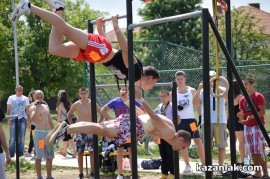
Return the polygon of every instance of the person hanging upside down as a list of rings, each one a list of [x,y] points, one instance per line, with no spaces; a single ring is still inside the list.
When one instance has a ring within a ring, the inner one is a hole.
[[[85,61],[94,63],[99,62],[111,70],[118,80],[128,80],[128,54],[127,41],[118,25],[118,20],[117,16],[112,16],[113,27],[121,50],[117,50],[113,48],[111,43],[104,32],[103,29],[105,22],[102,17],[97,18],[96,22],[98,34],[87,33],[80,29],[74,27],[68,24],[63,20],[62,15],[66,4],[64,0],[45,0],[53,10],[53,12],[40,8],[30,3],[30,0],[21,0],[15,9],[11,17],[12,21],[18,20],[23,14],[28,15],[32,13],[41,18],[52,26],[49,43],[49,51],[54,55],[67,58],[71,58],[75,61]],[[144,86],[150,82],[156,83],[159,78],[143,78],[143,67],[141,61],[134,55],[135,80],[137,85],[138,85],[145,90],[149,90]],[[70,40],[69,42],[63,43],[63,36]],[[153,70],[156,71],[155,67],[147,66]]]
[[[136,108],[136,113],[140,115],[136,119],[136,129],[137,139],[145,133],[146,133],[156,138],[160,138],[165,140],[172,145],[173,150],[181,150],[186,148],[190,145],[191,141],[191,136],[189,132],[182,130],[176,132],[175,127],[172,121],[165,116],[157,114],[156,115],[149,105],[142,97],[142,91],[140,88],[136,88],[136,98],[141,102],[146,114],[138,108]],[[75,124],[69,125],[65,123],[53,129],[46,139],[46,144],[53,145],[57,141],[62,139],[65,133],[69,134],[78,132],[88,134],[93,134],[110,138],[114,138],[116,145],[123,145],[126,141],[126,139],[131,138],[130,127],[130,119],[129,114],[124,114],[113,120],[108,121],[100,123],[86,122],[79,122]],[[128,101],[124,103],[128,104]]]

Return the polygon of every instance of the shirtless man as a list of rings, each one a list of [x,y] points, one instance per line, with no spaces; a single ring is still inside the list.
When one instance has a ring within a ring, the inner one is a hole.
[[[180,150],[184,149],[190,145],[191,141],[191,136],[188,131],[180,130],[176,132],[175,127],[172,121],[165,116],[156,114],[150,107],[148,103],[142,98],[142,90],[136,87],[136,98],[141,102],[144,109],[148,115],[139,115],[136,119],[136,133],[138,138],[145,133],[145,132],[152,136],[156,138],[160,138],[165,140],[172,145],[173,150]],[[95,134],[100,136],[113,137],[117,145],[124,144],[126,139],[131,137],[130,128],[130,119],[128,114],[124,114],[113,120],[108,121],[100,123],[86,122],[79,122],[75,124],[69,125],[66,127],[55,127],[53,131],[50,135],[50,137],[47,137],[46,140],[49,144],[53,144],[57,138],[61,137],[65,132],[69,133],[74,133],[79,132],[87,134],[88,133]],[[143,114],[143,111],[140,112]]]
[[[41,161],[43,157],[47,160],[46,161],[47,179],[53,179],[52,174],[52,161],[54,157],[54,152],[53,147],[45,145],[45,139],[50,130],[54,127],[51,116],[50,115],[50,111],[48,105],[43,101],[44,97],[43,91],[39,90],[35,90],[36,101],[30,106],[29,111],[30,117],[30,121],[32,121],[35,123],[34,144],[36,153],[35,154],[35,165],[37,176],[38,179],[42,179],[43,178],[41,172]]]
[[[91,100],[88,99],[89,93],[89,92],[88,88],[80,88],[79,91],[79,95],[81,99],[75,102],[71,107],[67,115],[70,124],[74,123],[71,119],[73,113],[76,112],[77,116],[77,122],[81,123],[82,122],[92,122],[92,121]],[[92,144],[93,142],[93,138],[92,134],[81,133],[80,131],[77,131],[76,138],[76,149],[78,153],[78,157],[79,175],[79,179],[83,178],[83,156],[85,147],[86,145],[87,149],[90,153],[91,175],[91,177],[94,177],[94,161],[93,148]],[[97,104],[97,111],[100,112],[100,108]],[[66,123],[62,123],[62,127],[66,125]],[[101,118],[103,118],[102,115]]]

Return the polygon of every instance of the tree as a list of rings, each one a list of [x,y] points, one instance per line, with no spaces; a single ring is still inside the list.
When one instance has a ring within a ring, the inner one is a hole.
[[[254,14],[242,8],[238,8],[233,10],[231,16],[232,25],[231,23],[232,32],[232,36],[233,58],[240,60],[269,60],[270,51],[269,40],[270,35],[264,34],[265,26],[261,23],[261,19]],[[224,16],[220,16],[219,30],[224,40],[225,38],[225,20]],[[223,53],[221,52],[221,53],[223,57]],[[214,49],[214,45],[212,49]]]
[[[196,19],[188,19],[186,20],[180,20],[169,23],[162,24],[156,25],[151,25],[146,27],[142,27],[140,32],[141,37],[147,40],[162,40],[181,45],[188,47],[192,47],[196,49],[201,49],[201,40],[197,38],[200,32],[200,28],[198,28],[198,24]],[[139,14],[144,21],[162,18],[177,15],[188,13],[201,9],[200,4],[203,0],[193,0],[189,1],[181,0],[157,0],[146,4],[144,8],[139,10]]]
[[[167,48],[170,47],[164,43],[169,42],[174,44],[197,49],[201,49],[201,38],[198,37],[201,31],[200,24],[200,20],[192,18],[192,19],[174,21],[169,23],[154,25],[147,26],[141,28],[139,34],[141,39],[148,40],[159,40],[163,42],[159,44],[153,44],[147,47],[143,51],[139,50],[144,53],[142,57],[144,65],[148,65],[149,64],[154,66],[158,69],[164,70],[166,68],[163,63],[167,60],[170,61],[171,66],[178,68],[182,65],[178,61],[186,61],[185,57],[179,56],[178,52],[174,51],[180,48],[175,46],[173,50]],[[146,4],[144,8],[139,10],[139,15],[142,16],[143,21],[145,21],[167,17],[177,15],[188,13],[201,9],[200,4],[203,1],[199,0],[186,1],[182,0],[157,0]],[[171,53],[168,57],[164,52]]]

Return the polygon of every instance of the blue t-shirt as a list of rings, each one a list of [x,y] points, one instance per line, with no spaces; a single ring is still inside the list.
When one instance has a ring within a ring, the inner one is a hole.
[[[110,109],[113,109],[116,117],[118,117],[122,114],[128,114],[129,112],[129,107],[123,103],[123,102],[120,97],[118,97],[116,98],[111,100],[107,105]],[[141,107],[141,103],[139,101],[135,100],[135,104],[137,107]]]

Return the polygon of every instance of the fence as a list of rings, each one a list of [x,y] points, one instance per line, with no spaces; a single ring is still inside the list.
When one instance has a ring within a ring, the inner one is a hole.
[[[175,72],[181,70],[186,72],[187,78],[186,85],[197,88],[202,79],[202,53],[199,51],[163,41],[138,41],[134,44],[135,54],[143,61],[144,66],[151,65],[155,66],[159,71],[161,75],[160,83],[167,83],[173,81]],[[270,102],[270,85],[270,73],[269,69],[270,65],[270,61],[256,61],[252,62],[251,59],[246,66],[237,66],[238,72],[242,78],[248,74],[252,74],[255,79],[255,89],[265,95],[267,103],[267,107],[266,122],[270,115]],[[119,94],[117,87],[113,88],[103,88],[97,89],[97,101],[101,106],[107,103],[111,99],[117,97]],[[167,86],[155,86],[153,89],[144,93],[144,97],[149,103],[153,109],[160,103],[158,91],[166,89],[171,91],[171,87]],[[103,75],[96,74],[96,84],[112,84],[116,81],[113,75],[108,72],[108,74],[101,74]],[[226,59],[220,58],[218,63],[224,66],[219,68],[219,74],[225,77],[227,76],[226,62]],[[210,61],[211,67],[214,71],[215,66],[214,65],[215,57],[210,55]],[[270,125],[266,124],[266,129],[270,132]],[[238,61],[237,64],[245,64],[245,61]],[[85,79],[89,80],[88,75]]]

